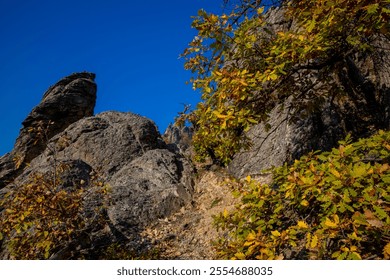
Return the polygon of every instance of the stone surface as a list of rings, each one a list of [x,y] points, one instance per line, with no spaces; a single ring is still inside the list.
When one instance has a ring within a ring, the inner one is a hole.
[[[142,155],[152,149],[167,148],[153,122],[136,114],[115,112],[114,111],[101,113],[90,118],[85,118],[71,125],[65,130],[54,137],[49,141],[48,148],[38,157],[32,162],[45,160],[55,154],[58,159],[80,159],[86,162],[108,179],[125,165],[129,162]]]
[[[116,225],[116,229],[129,238],[130,229],[140,228],[167,216],[178,210],[191,200],[193,189],[191,166],[184,160],[166,149],[157,149],[148,151],[144,154],[125,166],[114,175],[109,184],[112,186],[112,204],[108,210],[108,215],[112,223]]]

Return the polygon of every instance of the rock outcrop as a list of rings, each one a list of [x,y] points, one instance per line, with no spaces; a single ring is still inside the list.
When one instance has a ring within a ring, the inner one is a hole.
[[[193,134],[193,128],[188,126],[178,127],[174,125],[170,124],[167,128],[163,135],[164,140],[172,149],[188,155],[191,153],[191,146]]]
[[[97,225],[88,232],[88,243],[84,240],[79,244],[71,244],[51,257],[57,259],[71,258],[74,250],[84,248],[86,258],[98,258],[99,248],[118,242],[124,246],[128,245],[135,249],[142,246],[146,241],[140,239],[138,234],[145,225],[171,214],[190,202],[193,194],[193,166],[179,153],[174,151],[164,142],[155,125],[151,120],[132,113],[105,112],[92,117],[96,94],[96,87],[93,82],[94,74],[80,73],[67,77],[48,90],[42,101],[30,114],[23,123],[23,127],[14,149],[8,156],[2,158],[0,174],[3,174],[6,169],[17,170],[10,156],[23,153],[23,162],[29,162],[28,167],[15,172],[6,180],[1,178],[3,192],[17,190],[18,186],[28,183],[32,175],[37,173],[50,175],[55,166],[66,164],[66,171],[61,174],[61,188],[71,188],[79,185],[86,189],[93,188],[94,175],[110,187],[106,209],[107,226],[103,228]],[[42,120],[53,125],[46,126],[44,141],[38,144],[34,143],[30,128]],[[103,197],[94,195],[93,199],[87,199],[85,207],[86,215],[92,216],[97,206],[103,204]],[[3,259],[7,257],[6,251],[2,252]]]
[[[229,166],[229,170],[235,177],[243,177],[247,175],[260,175],[262,171],[291,161],[311,151],[320,150],[329,150],[349,134],[355,139],[368,136],[380,129],[390,129],[390,64],[389,39],[379,38],[373,43],[377,45],[375,52],[357,53],[347,56],[338,63],[337,71],[320,74],[317,70],[306,70],[300,74],[311,79],[313,96],[312,100],[302,100],[302,102],[312,102],[313,109],[309,112],[293,112],[290,108],[291,97],[283,104],[277,105],[269,115],[270,130],[263,124],[256,125],[247,133],[252,142],[251,148],[236,155]],[[294,28],[294,23],[285,20],[281,9],[272,9],[267,16],[269,31],[289,30]],[[336,85],[344,93],[338,98],[330,97],[323,99],[316,99],[314,93],[325,92]],[[294,90],[297,96],[306,89],[300,87],[299,83],[295,83]]]
[[[49,88],[44,94],[40,103],[36,106],[22,123],[22,127],[12,152],[0,158],[0,189],[4,187],[7,183],[12,182],[15,177],[20,174],[21,170],[46,148],[47,141],[57,134],[65,129],[71,124],[85,117],[92,116],[94,111],[97,87],[94,81],[95,75],[91,73],[83,72],[85,73],[76,73],[64,78],[54,85]]]

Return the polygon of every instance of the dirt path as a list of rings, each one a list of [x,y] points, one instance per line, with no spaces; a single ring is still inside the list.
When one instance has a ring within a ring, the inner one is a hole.
[[[195,195],[191,204],[182,208],[180,212],[175,214],[170,217],[160,221],[156,224],[146,229],[142,234],[156,244],[160,251],[161,259],[216,259],[215,252],[212,245],[212,241],[217,239],[223,233],[217,232],[213,225],[213,215],[216,215],[224,211],[224,209],[231,210],[238,201],[232,195],[230,189],[226,186],[224,186],[223,182],[225,175],[221,173],[209,171],[204,171],[196,185]]]

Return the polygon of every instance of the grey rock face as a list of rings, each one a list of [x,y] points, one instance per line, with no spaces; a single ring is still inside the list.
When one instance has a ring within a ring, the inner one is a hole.
[[[169,150],[167,146],[163,141],[154,123],[148,119],[132,113],[105,112],[95,116],[83,119],[69,126],[66,130],[52,138],[48,144],[48,148],[31,162],[31,166],[40,166],[55,156],[57,160],[78,159],[88,164],[102,176],[112,189],[112,201],[108,211],[113,227],[118,227],[123,235],[130,237],[135,228],[167,215],[177,210],[190,200],[193,191],[192,168],[187,160],[180,155]]]
[[[287,99],[283,104],[277,105],[269,115],[270,130],[266,129],[264,124],[257,124],[247,133],[253,144],[250,149],[237,154],[228,167],[231,174],[237,177],[243,177],[247,175],[259,175],[262,171],[291,161],[313,150],[329,150],[349,134],[356,139],[369,136],[379,129],[390,129],[390,64],[389,39],[379,38],[374,42],[378,47],[375,53],[356,53],[339,62],[334,72],[321,73],[315,70],[302,70],[301,76],[306,77],[308,85],[312,86],[312,99],[301,98],[301,92],[305,90],[299,83],[295,83],[293,98],[298,96],[301,102],[307,102],[312,109],[306,112],[294,112],[289,109],[292,98]],[[267,17],[270,31],[294,29],[294,24],[283,19],[283,12],[279,9],[272,9]],[[344,93],[336,98],[332,96],[320,99],[315,97],[317,93],[325,93],[336,86]]]
[[[190,201],[193,191],[193,185],[191,177],[191,166],[181,158],[166,149],[158,149],[148,151],[143,155],[125,166],[113,176],[109,184],[113,187],[112,200],[112,204],[108,210],[108,215],[113,223],[121,233],[128,237],[131,232],[129,229],[133,230],[149,223],[155,221],[159,218],[163,218],[178,210]]]
[[[152,149],[166,148],[155,125],[152,121],[138,115],[130,113],[109,112],[105,112],[95,116],[83,119],[71,125],[65,130],[54,137],[49,142],[48,147],[40,157],[34,161],[41,161],[51,156],[55,153],[58,158],[63,159],[80,159],[86,162],[101,173],[108,179],[124,165]]]

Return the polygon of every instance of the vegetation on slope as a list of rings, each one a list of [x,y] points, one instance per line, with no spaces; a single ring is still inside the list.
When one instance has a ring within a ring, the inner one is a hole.
[[[348,138],[330,152],[312,153],[297,160],[291,165],[286,165],[272,170],[274,180],[272,185],[261,184],[248,177],[242,181],[238,181],[233,184],[237,194],[242,195],[242,200],[235,211],[221,213],[215,220],[218,227],[229,230],[231,234],[228,238],[219,240],[218,250],[220,258],[246,259],[390,259],[390,132],[380,131],[377,135],[351,144]]]

